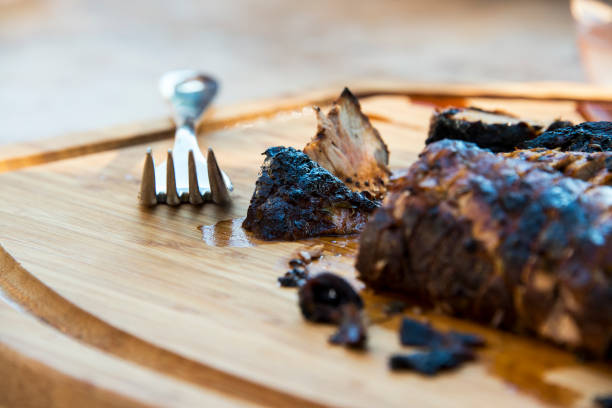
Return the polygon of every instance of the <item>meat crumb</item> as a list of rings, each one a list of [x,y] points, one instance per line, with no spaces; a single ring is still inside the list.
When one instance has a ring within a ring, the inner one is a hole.
[[[310,247],[304,248],[298,250],[298,256],[303,262],[307,264],[321,257],[323,252],[323,244],[318,244]]]
[[[353,303],[342,306],[342,316],[340,324],[337,331],[329,338],[329,343],[344,345],[350,348],[359,349],[364,349],[367,341],[367,334],[360,309]]]
[[[412,370],[430,376],[434,375],[441,371],[457,367],[465,362],[475,360],[475,355],[472,348],[484,346],[485,342],[483,338],[474,334],[451,331],[447,332],[441,332],[433,328],[430,324],[407,318],[404,318],[400,327],[400,341],[402,345],[425,347],[429,350],[414,353],[402,354],[395,354],[390,357],[389,365],[392,370]]]
[[[475,334],[452,331],[446,332],[442,332],[435,329],[428,323],[424,323],[410,318],[404,318],[400,327],[400,341],[402,345],[409,346],[424,346],[428,347],[447,346],[476,347],[481,347],[485,345],[485,341],[482,337]]]
[[[330,323],[338,326],[338,330],[330,337],[329,341],[334,344],[341,344],[351,348],[365,349],[367,337],[366,326],[363,320],[363,302],[360,296],[346,280],[341,277],[328,272],[323,272],[308,279],[299,289],[299,304],[303,317],[307,320],[319,323]]]
[[[390,368],[395,371],[406,370],[412,370],[429,376],[433,376],[441,371],[455,368],[467,361],[474,360],[475,357],[471,350],[464,348],[458,348],[456,349],[434,349],[430,351],[411,353],[413,354],[396,354],[392,355],[389,361]]]
[[[278,277],[278,281],[281,287],[298,287],[303,285],[308,278],[308,272],[306,269],[294,268],[287,272],[282,276]]]

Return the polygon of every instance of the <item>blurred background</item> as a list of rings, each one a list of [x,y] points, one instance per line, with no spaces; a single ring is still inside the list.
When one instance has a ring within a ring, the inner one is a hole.
[[[405,80],[459,82],[563,80],[584,81],[588,79],[581,67],[577,36],[568,0],[461,0],[449,1],[395,0],[360,1],[354,0],[265,1],[239,0],[208,1],[196,0],[155,1],[151,0],[0,0],[0,143],[33,140],[166,115],[168,111],[157,92],[157,78],[166,70],[186,67],[203,69],[220,79],[222,88],[217,103],[224,104],[288,94],[359,78],[399,78]],[[608,46],[612,45],[612,37],[607,37]]]

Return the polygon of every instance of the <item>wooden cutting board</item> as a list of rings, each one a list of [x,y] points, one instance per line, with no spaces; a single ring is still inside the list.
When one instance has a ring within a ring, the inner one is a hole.
[[[356,278],[353,266],[357,237],[338,237],[299,242],[263,243],[253,239],[238,227],[250,200],[264,149],[277,145],[304,146],[317,129],[311,103],[326,104],[341,91],[340,87],[292,98],[214,110],[201,125],[200,146],[212,146],[223,169],[231,176],[235,186],[233,206],[224,209],[215,205],[143,208],[136,201],[145,148],[150,145],[158,162],[171,145],[172,127],[167,119],[112,130],[62,138],[4,149],[0,154],[0,299],[0,406],[229,406],[312,407],[335,406],[368,407],[489,407],[590,406],[593,396],[612,391],[612,371],[610,365],[580,362],[575,356],[539,340],[521,337],[413,308],[404,314],[428,317],[436,327],[471,331],[484,335],[490,345],[479,353],[479,361],[431,379],[412,373],[390,373],[386,362],[391,353],[412,350],[400,347],[397,331],[401,316],[386,317],[383,310],[393,297],[369,292]],[[375,85],[355,84],[364,109],[389,145],[393,170],[409,165],[423,148],[430,115],[436,105],[459,104],[502,109],[541,121],[557,118],[580,121],[576,100],[606,100],[602,91],[576,85],[559,88],[537,85],[421,86],[388,83]],[[299,313],[296,290],[279,288],[275,280],[288,269],[287,262],[298,248],[315,243],[324,243],[324,256],[312,268],[340,273],[362,290],[370,323],[368,351],[350,351],[326,342],[334,327],[306,323]]]

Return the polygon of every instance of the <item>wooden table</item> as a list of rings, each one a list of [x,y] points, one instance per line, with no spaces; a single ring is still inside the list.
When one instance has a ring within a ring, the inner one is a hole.
[[[353,265],[357,244],[356,238],[323,238],[305,242],[255,242],[239,228],[240,217],[244,216],[264,149],[279,144],[302,147],[316,131],[311,103],[325,104],[341,91],[335,89],[212,111],[201,127],[200,144],[214,146],[219,161],[235,183],[234,204],[227,209],[215,205],[141,208],[136,199],[145,146],[151,145],[158,160],[171,144],[172,126],[165,120],[136,124],[127,129],[86,134],[77,141],[64,138],[35,145],[8,148],[0,159],[0,232],[0,406],[239,406],[308,407],[341,406],[496,407],[589,406],[594,395],[612,390],[612,371],[609,365],[580,363],[573,355],[551,345],[435,314],[411,309],[405,314],[430,318],[436,327],[479,332],[489,344],[479,355],[479,361],[437,378],[391,373],[386,366],[390,353],[402,351],[397,334],[400,316],[384,317],[383,308],[393,298],[370,292],[356,279]],[[568,84],[536,85],[431,86],[426,88],[414,83],[356,83],[354,89],[362,98],[363,107],[390,147],[392,169],[408,166],[422,148],[433,106],[425,94],[453,96],[450,102],[473,104],[487,108],[505,108],[520,115],[543,120],[558,117],[580,121],[573,99],[607,99],[609,91]],[[311,243],[324,243],[324,257],[312,267],[342,274],[361,290],[370,322],[368,352],[357,353],[326,343],[333,327],[305,323],[298,310],[295,290],[278,288],[275,279],[287,269],[287,261],[298,248]]]
[[[218,103],[223,106],[240,102],[296,93],[333,83],[343,86],[347,80],[363,78],[388,78],[414,81],[459,82],[563,80],[579,81],[583,79],[567,0],[515,0],[511,1],[459,0],[441,2],[412,0],[355,1],[351,0],[312,0],[305,2],[274,0],[177,1],[169,5],[166,1],[133,0],[128,2],[119,0],[16,0],[0,7],[0,144],[23,141],[34,141],[69,133],[95,130],[114,125],[154,119],[167,114],[167,109],[157,92],[157,79],[166,70],[185,67],[201,68],[218,77],[222,83]]]

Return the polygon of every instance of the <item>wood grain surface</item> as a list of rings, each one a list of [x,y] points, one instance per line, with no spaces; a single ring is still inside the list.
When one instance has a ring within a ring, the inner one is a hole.
[[[390,80],[367,80],[350,81],[301,93],[297,96],[252,101],[208,110],[200,124],[200,132],[213,131],[240,123],[269,117],[281,112],[291,111],[314,104],[323,105],[330,102],[337,97],[338,90],[347,85],[359,98],[375,95],[410,95],[414,97],[428,98],[443,97],[452,98],[458,95],[462,97],[504,99],[518,98],[525,100],[588,102],[609,102],[612,97],[612,87],[608,86],[569,82],[541,82],[521,83],[511,82],[450,84],[430,83]],[[96,131],[75,133],[48,139],[5,145],[0,151],[0,172],[52,161],[159,140],[172,137],[174,126],[169,117],[141,122],[137,122]]]
[[[316,122],[308,99],[268,106],[260,118],[247,109],[212,113],[208,123],[226,123],[217,127],[203,125],[199,145],[214,147],[219,162],[236,185],[232,207],[223,208],[216,205],[143,208],[138,205],[137,194],[145,147],[151,144],[156,160],[161,160],[172,140],[143,137],[134,129],[136,141],[97,153],[79,149],[72,158],[26,163],[1,173],[0,232],[0,375],[10,381],[0,381],[0,405],[21,406],[102,406],[260,406],[443,407],[456,406],[491,407],[589,406],[594,395],[612,390],[612,370],[605,364],[579,362],[573,355],[544,342],[520,337],[425,311],[436,327],[473,331],[485,336],[489,344],[477,362],[436,378],[389,372],[386,361],[391,353],[411,350],[400,346],[397,334],[400,317],[387,318],[381,310],[393,298],[368,291],[355,277],[353,266],[357,238],[330,237],[301,242],[262,243],[249,237],[234,220],[244,217],[265,148],[276,145],[303,146],[315,132]],[[370,323],[368,352],[354,352],[326,343],[334,328],[305,322],[298,311],[296,290],[279,288],[275,279],[287,269],[287,261],[300,246],[324,243],[324,258],[313,265],[314,270],[330,270],[344,275],[362,291]],[[362,104],[391,149],[391,166],[395,169],[408,166],[422,149],[432,109],[431,98],[376,95],[362,98]],[[559,117],[580,122],[575,102],[471,97],[458,99],[456,94],[449,102],[504,109],[532,119],[547,120]],[[410,308],[408,316],[419,312]]]

